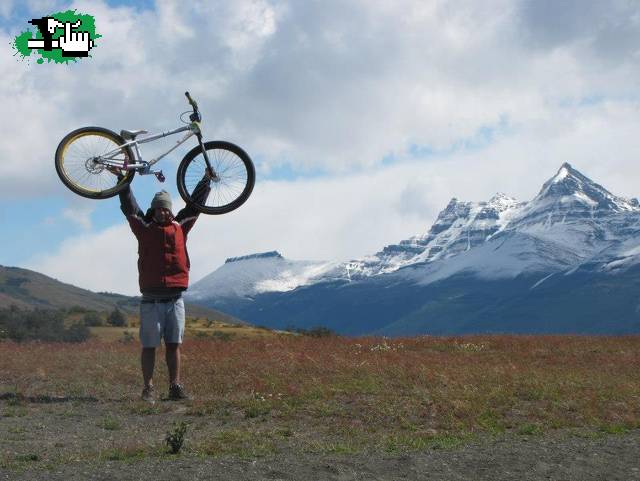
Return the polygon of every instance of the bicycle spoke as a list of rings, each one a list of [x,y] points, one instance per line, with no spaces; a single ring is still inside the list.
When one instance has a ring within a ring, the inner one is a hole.
[[[118,185],[118,178],[107,170],[105,166],[92,160],[118,148],[118,143],[106,136],[91,132],[73,139],[67,146],[64,152],[61,164],[67,178],[79,188],[93,193],[108,190]],[[110,157],[111,160],[125,162],[128,156],[125,151],[121,151]]]
[[[223,146],[221,147],[208,147],[207,152],[210,164],[216,175],[215,180],[210,180],[210,193],[206,199],[201,199],[199,203],[201,207],[209,209],[222,210],[228,209],[242,197],[249,184],[250,177],[247,165],[242,157],[233,150]],[[189,198],[197,197],[195,190],[203,178],[207,170],[203,155],[199,153],[190,159],[181,174],[182,184]]]

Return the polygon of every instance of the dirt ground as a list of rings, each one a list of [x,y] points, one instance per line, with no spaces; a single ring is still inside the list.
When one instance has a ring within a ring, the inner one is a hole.
[[[597,480],[607,481],[640,479],[640,464],[639,433],[634,433],[595,440],[575,439],[564,440],[546,436],[534,439],[509,439],[470,445],[461,448],[395,456],[367,456],[357,455],[292,457],[284,455],[257,460],[180,458],[173,460],[145,460],[133,463],[107,462],[100,466],[68,465],[52,471],[26,471],[21,474],[0,470],[0,479],[15,480],[187,480],[346,480],[570,480],[582,481]]]
[[[137,404],[96,402],[90,399],[80,399],[57,402],[49,400],[16,401],[4,398],[0,403],[0,480],[230,480],[531,480],[565,480],[586,481],[640,480],[640,430],[611,434],[562,430],[536,435],[509,433],[475,437],[456,446],[393,454],[378,451],[343,454],[324,452],[306,452],[293,448],[307,438],[309,433],[300,432],[299,427],[274,452],[237,452],[211,456],[189,446],[201,446],[204,439],[230,427],[213,418],[186,416],[187,406],[168,402],[158,411],[146,412]],[[190,431],[181,454],[173,455],[159,452],[171,421],[177,418],[190,420]]]

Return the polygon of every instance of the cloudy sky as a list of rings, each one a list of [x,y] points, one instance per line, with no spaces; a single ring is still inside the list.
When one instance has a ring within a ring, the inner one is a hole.
[[[258,181],[250,200],[238,210],[222,216],[201,216],[189,239],[193,283],[218,267],[229,257],[276,249],[289,259],[349,260],[373,253],[387,244],[425,232],[451,197],[472,201],[487,200],[498,191],[528,201],[565,161],[620,196],[640,196],[640,4],[634,1],[540,0],[220,0],[183,2],[176,0],[107,1],[1,0],[0,11],[0,218],[3,222],[0,264],[37,270],[65,282],[98,291],[137,295],[136,242],[119,210],[118,198],[96,201],[78,197],[66,189],[55,174],[54,152],[65,133],[86,125],[158,131],[179,127],[178,115],[188,108],[182,92],[189,90],[201,107],[205,140],[224,139],[241,145],[255,160]],[[28,20],[68,8],[95,16],[99,38],[90,58],[71,64],[37,64],[34,58],[21,59],[11,45],[16,36],[30,27]],[[169,189],[179,209],[183,204],[174,185],[177,166],[190,144],[160,162],[168,181],[163,186],[151,177],[136,177],[131,187],[144,209],[159,188]],[[143,153],[151,157],[171,142],[143,145]]]

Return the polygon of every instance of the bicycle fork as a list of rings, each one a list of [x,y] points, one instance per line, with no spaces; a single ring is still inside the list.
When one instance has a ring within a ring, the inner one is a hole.
[[[206,150],[204,145],[202,141],[202,133],[196,133],[197,139],[203,154],[205,160],[207,172],[213,181],[218,181],[219,177],[212,167]]]

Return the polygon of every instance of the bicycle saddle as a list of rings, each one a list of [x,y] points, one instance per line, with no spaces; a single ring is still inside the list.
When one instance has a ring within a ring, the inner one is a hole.
[[[148,131],[144,130],[121,130],[120,135],[126,140],[134,140],[138,135],[148,133]]]

